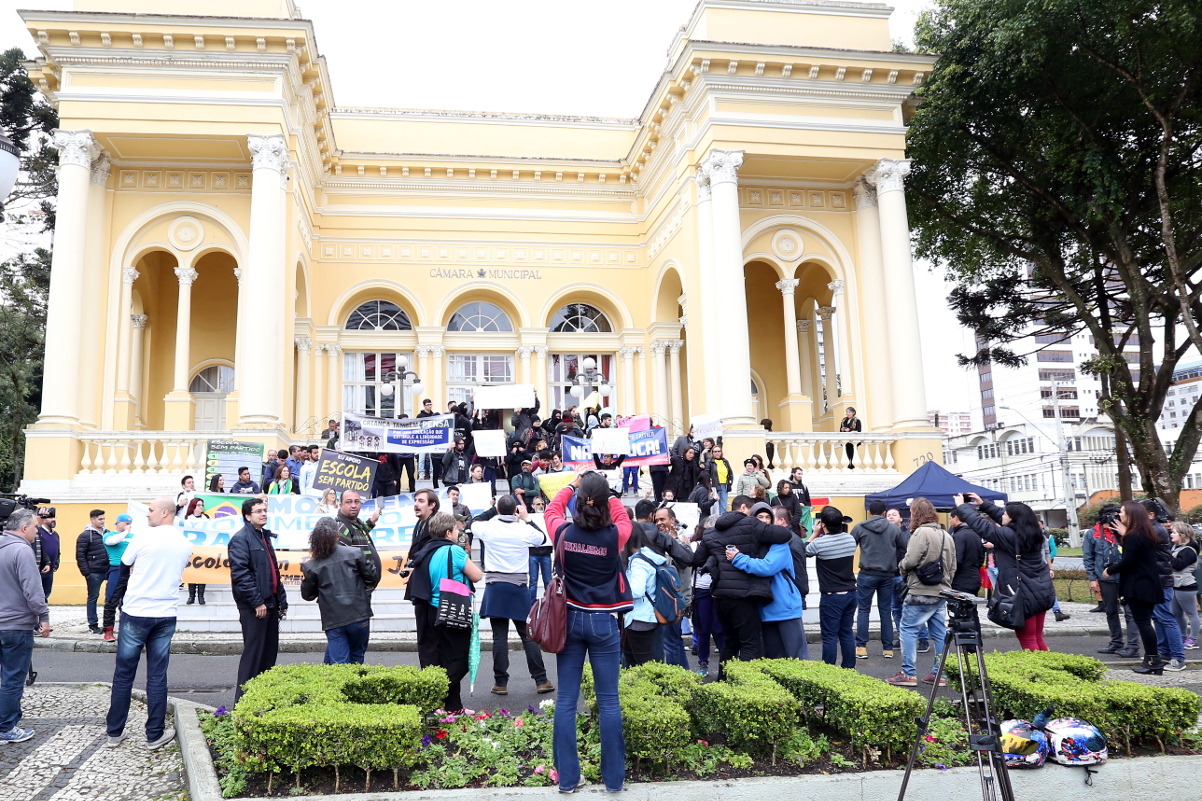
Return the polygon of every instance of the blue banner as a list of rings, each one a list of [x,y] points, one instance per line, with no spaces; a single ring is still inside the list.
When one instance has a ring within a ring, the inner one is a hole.
[[[454,415],[439,415],[423,418],[392,419],[371,417],[344,411],[340,445],[345,452],[357,452],[415,454],[441,454],[450,449],[454,440]]]
[[[666,428],[656,427],[640,431],[632,431],[629,436],[630,454],[623,462],[623,466],[658,465],[666,465],[670,463]],[[591,444],[588,439],[566,436],[562,436],[562,460],[564,464],[574,466],[594,466]]]

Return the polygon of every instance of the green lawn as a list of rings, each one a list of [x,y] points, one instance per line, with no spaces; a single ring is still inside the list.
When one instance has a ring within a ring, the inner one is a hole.
[[[1057,556],[1068,556],[1079,557],[1083,555],[1082,548],[1078,547],[1074,548],[1066,546],[1058,546],[1057,551]]]

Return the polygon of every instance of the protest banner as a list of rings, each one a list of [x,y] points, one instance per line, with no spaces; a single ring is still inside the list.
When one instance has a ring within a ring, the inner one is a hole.
[[[356,491],[365,496],[370,496],[378,461],[348,453],[342,453],[329,449],[322,449],[313,483],[313,489],[319,493],[323,493],[328,489],[333,489],[340,493],[351,490]]]
[[[500,428],[495,430],[478,430],[473,432],[473,439],[476,455],[480,457],[504,457],[506,453],[506,432]]]
[[[485,482],[479,483],[469,483],[457,485],[460,495],[460,502],[468,507],[474,515],[488,509],[492,504],[493,500],[491,484]]]
[[[350,412],[344,412],[340,444],[344,452],[396,453],[403,454],[442,454],[453,445],[454,415],[439,415],[423,418],[396,419],[371,417]]]
[[[697,415],[690,420],[693,428],[693,433],[692,437],[695,441],[699,442],[706,438],[710,438],[716,440],[723,435],[723,430],[720,415],[715,414]]]
[[[660,426],[643,431],[629,433],[629,454],[623,463],[624,468],[642,465],[665,465],[670,463],[666,430]],[[593,466],[592,447],[590,440],[564,435],[562,439],[562,460],[565,465],[574,466]]]
[[[683,530],[686,534],[691,536],[695,529],[700,517],[700,513],[698,505],[693,503],[673,503],[671,507],[676,516],[678,523],[688,527]]]
[[[555,494],[574,480],[576,473],[568,471],[563,472],[543,473],[536,476],[542,493],[549,499],[554,497]]]
[[[228,552],[227,548],[211,546],[194,546],[191,558],[183,573],[183,582],[188,583],[215,584],[230,584]],[[407,582],[407,573],[404,569],[408,549],[377,548],[383,567],[378,588],[403,588]],[[298,587],[303,577],[301,566],[309,557],[308,550],[291,550],[277,549],[276,554],[280,577],[287,587]]]
[[[615,425],[620,428],[625,428],[632,432],[644,431],[651,427],[651,419],[650,415],[643,414],[616,418]]]
[[[247,496],[243,495],[234,495],[214,493],[198,493],[193,497],[201,499],[204,505],[204,513],[214,519],[224,517],[236,517],[240,519],[241,513],[241,505]]]
[[[630,430],[622,428],[614,428],[598,427],[593,430],[590,438],[593,453],[600,454],[629,455],[630,437]]]
[[[247,466],[251,472],[252,480],[257,481],[261,473],[264,459],[264,445],[260,443],[219,440],[210,440],[207,445],[204,487],[210,486],[213,476],[221,474],[224,478],[226,488],[232,487],[238,480],[238,468]]]
[[[533,407],[536,401],[535,394],[535,387],[531,384],[504,384],[479,386],[474,389],[473,403],[477,409],[520,409]]]

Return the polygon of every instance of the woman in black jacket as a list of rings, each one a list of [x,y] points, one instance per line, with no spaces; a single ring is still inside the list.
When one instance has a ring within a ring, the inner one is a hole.
[[[790,528],[796,534],[800,534],[800,526],[802,514],[802,508],[799,500],[792,490],[792,484],[787,480],[781,480],[777,486],[777,495],[771,500],[771,506],[782,508],[788,512],[790,521]]]
[[[697,504],[700,518],[708,517],[711,513],[716,502],[711,482],[711,475],[703,470],[698,476],[697,483],[688,497],[688,502]]]
[[[310,559],[301,563],[302,579],[300,590],[302,598],[308,601],[317,600],[323,630],[327,636],[326,664],[363,664],[370,637],[371,592],[379,582],[380,572],[374,560],[368,558],[361,549],[339,544],[339,526],[331,517],[319,520],[310,536]]]
[[[1160,541],[1143,505],[1135,502],[1127,502],[1122,505],[1119,520],[1112,525],[1122,539],[1123,552],[1121,561],[1103,571],[1102,576],[1104,580],[1117,573],[1119,577],[1119,594],[1125,601],[1139,631],[1145,653],[1142,665],[1132,670],[1141,674],[1162,675],[1164,665],[1158,651],[1157,638],[1152,622],[1153,608],[1165,600],[1157,554]]]
[[[676,499],[684,498],[688,496],[696,485],[701,468],[696,456],[697,452],[695,448],[687,445],[679,455],[674,452],[670,453],[671,467],[668,477],[667,488],[672,490]]]
[[[981,537],[992,550],[998,571],[998,587],[1018,592],[1026,619],[1024,627],[1015,631],[1023,650],[1048,650],[1043,637],[1044,617],[1055,601],[1051,570],[1043,555],[1044,538],[1034,512],[1025,504],[1013,502],[1006,504],[1004,511],[991,504],[987,505],[973,492],[966,496],[977,509],[965,502],[963,494],[954,496],[957,517]]]

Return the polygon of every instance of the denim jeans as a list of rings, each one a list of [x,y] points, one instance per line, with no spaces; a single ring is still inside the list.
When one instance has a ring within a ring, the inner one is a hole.
[[[33,631],[29,629],[0,631],[0,733],[9,732],[21,721],[21,704],[25,680],[30,666],[33,649]]]
[[[717,507],[713,511],[714,514],[718,514],[726,512],[728,508],[729,491],[724,485],[720,485],[717,487],[718,497]]]
[[[944,613],[946,604],[945,600],[940,599],[937,603],[927,605],[908,603],[903,606],[901,624],[902,672],[909,676],[916,676],[917,643],[921,636],[920,632],[925,626],[928,630],[928,635],[933,645],[932,673],[937,666],[945,643],[946,626]]]
[[[120,576],[120,565],[110,565],[105,576],[105,603],[107,604],[112,598],[117,586]]]
[[[810,657],[802,618],[796,619],[770,622],[765,620],[762,628],[765,650],[765,657],[769,659],[786,658],[792,658],[809,661]]]
[[[538,583],[540,570],[544,589],[550,581],[552,568],[552,555],[539,556],[531,555],[529,559],[529,589],[531,605],[537,600]]]
[[[106,580],[106,573],[104,573],[86,575],[87,599],[86,613],[89,627],[94,628],[98,626],[99,622],[97,607],[101,586]]]
[[[363,664],[370,637],[370,620],[365,620],[326,631],[327,641],[325,664]]]
[[[55,571],[51,570],[51,571],[39,574],[40,576],[44,594],[48,601],[51,594],[54,581]]]
[[[869,639],[869,626],[870,610],[874,595],[876,596],[881,629],[880,636],[883,649],[887,650],[891,648],[894,641],[892,610],[895,597],[894,576],[870,576],[861,572],[857,577],[857,622],[855,643],[857,647],[865,647]]]
[[[717,617],[715,602],[709,589],[695,589],[693,600],[693,624],[697,646],[697,656],[701,665],[707,665],[709,661],[710,649],[710,641],[712,636],[716,650],[720,652],[724,643],[724,634]]]
[[[893,650],[900,650],[901,617],[903,604],[902,593],[906,583],[903,578],[899,576],[894,578],[894,596],[892,620],[894,637],[893,642]],[[929,626],[924,622],[919,629],[918,640],[930,640]]]
[[[822,645],[822,658],[824,662],[834,665],[840,648],[842,651],[841,667],[854,669],[856,661],[854,649],[853,623],[857,600],[856,593],[850,591],[845,593],[823,593],[820,599],[819,611]]]
[[[629,489],[637,493],[639,490],[639,467],[624,467],[623,469],[622,492],[624,495]]]
[[[1172,613],[1171,609],[1174,592],[1173,587],[1163,589],[1164,601],[1155,606],[1153,612],[1153,621],[1157,638],[1158,650],[1163,659],[1176,659],[1184,661],[1184,645],[1181,629]]]
[[[661,627],[663,632],[663,660],[666,664],[677,665],[686,669],[691,669],[687,654],[683,643],[682,624],[679,619],[676,623],[666,624]]]
[[[622,718],[618,694],[620,638],[617,615],[604,612],[590,612],[568,609],[565,648],[557,657],[558,688],[554,719],[553,760],[558,772],[560,789],[572,790],[580,783],[581,775],[577,745],[577,713],[584,661],[587,655],[593,671],[600,727],[602,777],[607,790],[616,792],[623,787],[625,776],[625,750]]]
[[[170,645],[176,626],[176,617],[158,618],[137,617],[122,613],[118,639],[109,711],[107,717],[107,732],[109,736],[118,736],[124,731],[128,715],[134,679],[143,648],[146,650],[146,689],[148,713],[146,728],[147,741],[154,741],[161,737],[164,731],[167,702],[167,675]]]

